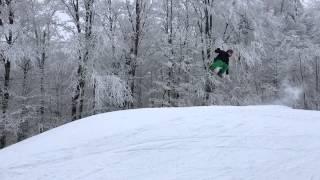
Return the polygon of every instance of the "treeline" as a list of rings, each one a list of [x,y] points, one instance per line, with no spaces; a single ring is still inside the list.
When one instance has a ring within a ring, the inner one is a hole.
[[[61,125],[94,114],[123,109],[149,107],[164,107],[220,105],[285,104],[296,108],[320,110],[320,93],[319,76],[320,68],[319,39],[320,25],[318,21],[320,14],[320,2],[305,7],[300,0],[257,0],[253,1],[237,0],[118,0],[0,0],[0,100],[2,112],[0,122],[0,148]],[[213,75],[208,68],[215,55],[214,48],[233,49],[235,53],[230,66],[230,80],[222,80]]]

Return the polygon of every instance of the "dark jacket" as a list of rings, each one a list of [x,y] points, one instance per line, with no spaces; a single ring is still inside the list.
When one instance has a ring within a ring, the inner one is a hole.
[[[226,52],[222,50],[221,51],[219,47],[218,49],[215,50],[215,53],[218,53],[218,55],[214,60],[214,61],[221,60],[227,64],[228,65],[229,65],[229,61],[230,55]]]

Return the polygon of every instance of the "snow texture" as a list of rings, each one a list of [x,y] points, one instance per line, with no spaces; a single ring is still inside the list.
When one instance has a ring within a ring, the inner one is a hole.
[[[204,107],[182,108],[146,109],[125,111],[102,114],[83,119],[49,131],[4,149],[0,151],[0,180],[7,180],[214,180],[242,180],[285,180],[320,179],[320,112],[297,110],[281,106],[250,106],[248,107]]]

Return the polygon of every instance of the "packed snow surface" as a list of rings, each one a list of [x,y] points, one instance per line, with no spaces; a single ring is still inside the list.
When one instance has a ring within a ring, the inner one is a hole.
[[[0,151],[0,180],[221,180],[320,180],[320,112],[297,110],[281,106],[250,106],[248,107],[204,107],[182,108],[147,109],[124,111],[102,114],[83,119],[52,130],[4,149]]]

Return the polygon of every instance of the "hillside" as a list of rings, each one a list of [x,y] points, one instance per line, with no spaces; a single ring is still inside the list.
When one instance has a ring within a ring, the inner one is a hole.
[[[0,180],[6,180],[212,180],[220,179],[224,180],[239,179],[265,180],[276,179],[287,180],[320,179],[320,112],[312,111],[295,110],[281,106],[250,106],[246,107],[203,107],[181,108],[145,109],[115,112],[98,115],[87,118],[65,125],[6,148],[0,151]]]

